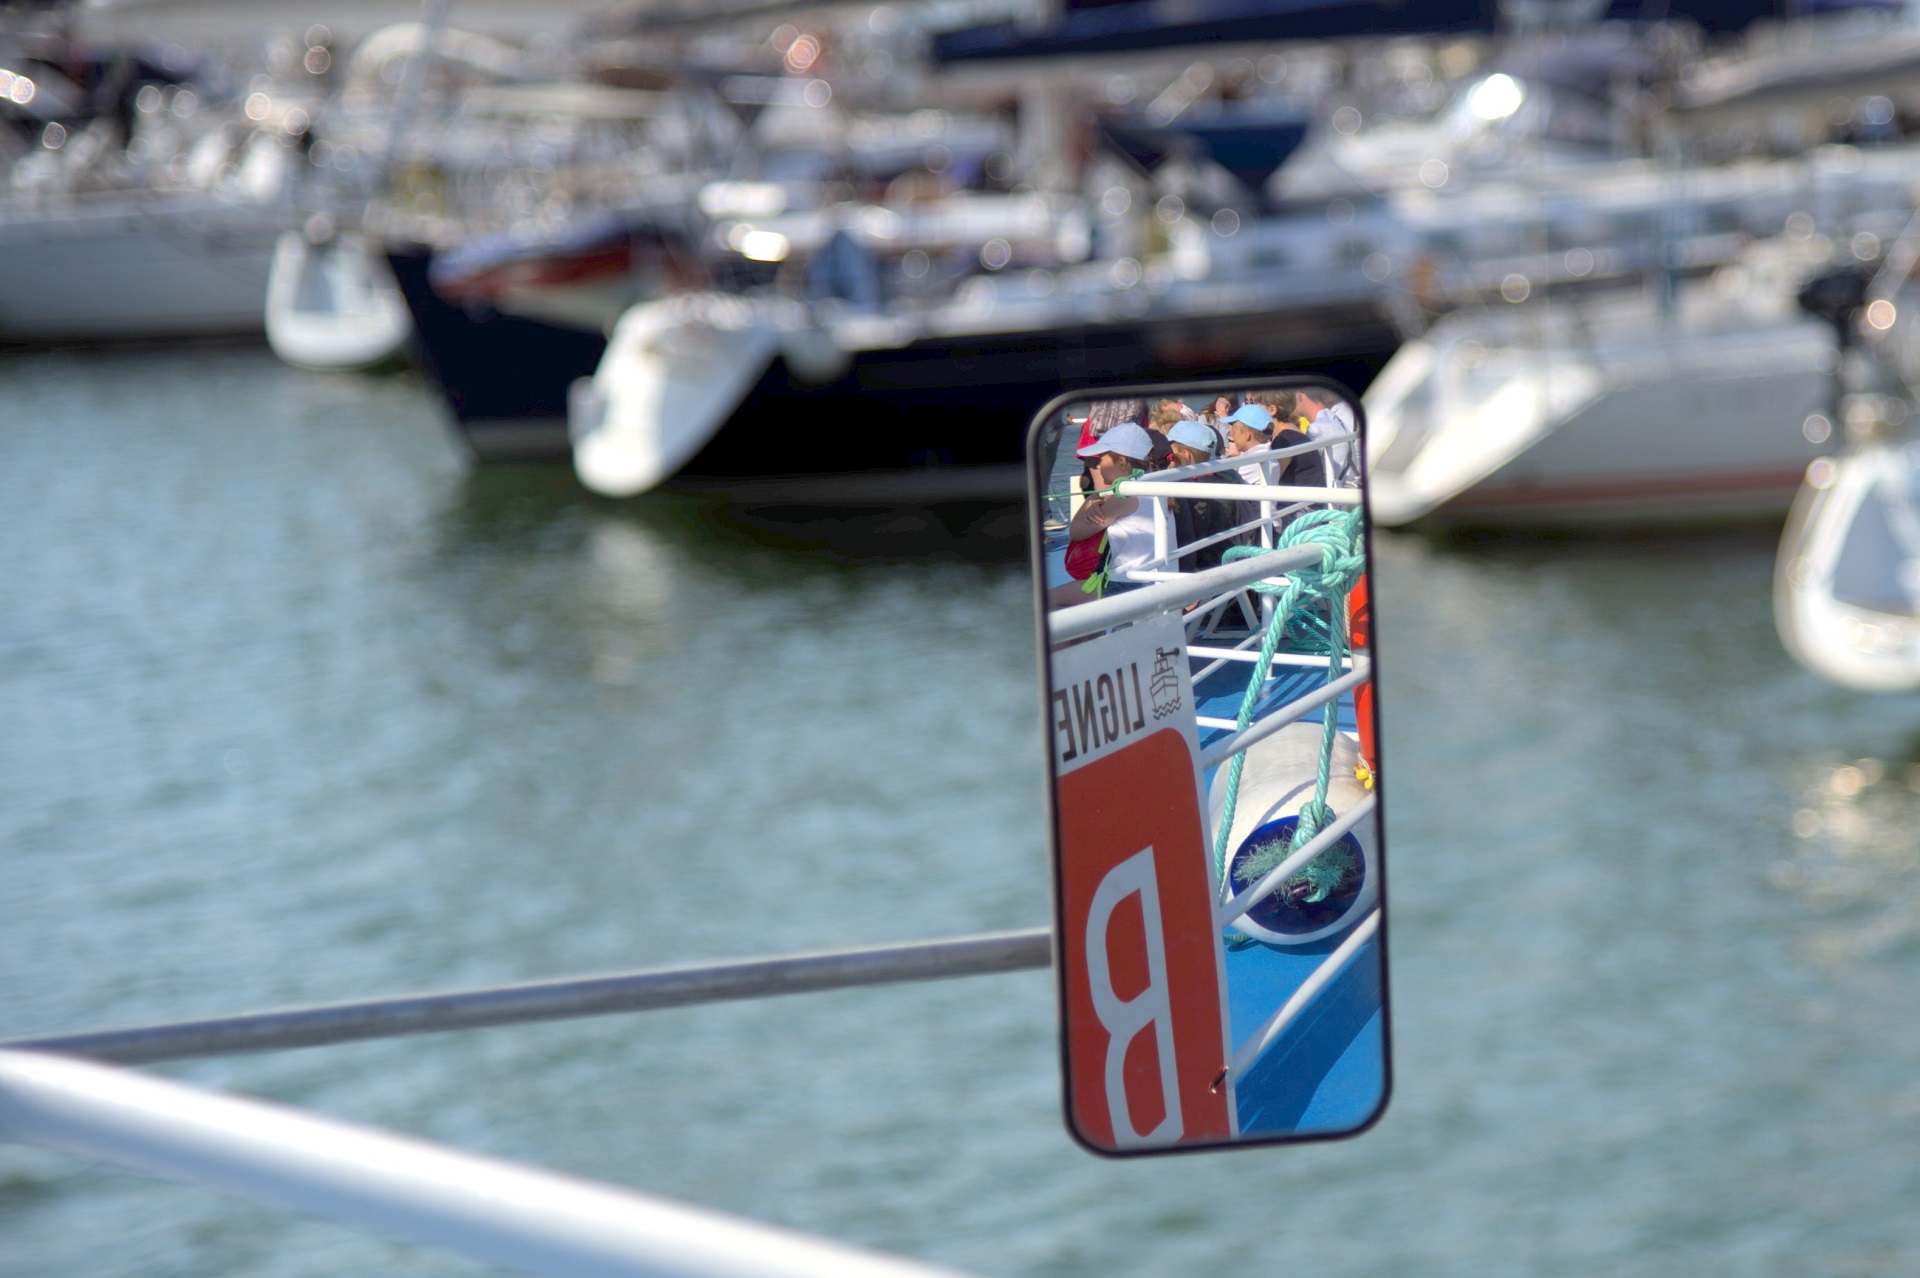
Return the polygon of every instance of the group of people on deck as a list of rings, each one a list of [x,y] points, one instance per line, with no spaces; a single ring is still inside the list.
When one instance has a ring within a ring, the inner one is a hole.
[[[1201,410],[1179,399],[1101,401],[1092,405],[1076,453],[1084,461],[1070,520],[1066,568],[1074,580],[1051,592],[1055,608],[1146,584],[1132,576],[1157,560],[1152,501],[1110,492],[1115,482],[1132,476],[1195,466],[1223,458],[1245,458],[1245,465],[1177,478],[1188,483],[1322,488],[1357,482],[1359,455],[1351,440],[1313,447],[1318,441],[1354,432],[1352,406],[1312,387],[1217,395]],[[1217,566],[1232,545],[1259,543],[1260,501],[1209,494],[1166,499],[1173,563],[1157,566],[1195,572]],[[1210,541],[1237,526],[1245,529],[1234,536]]]

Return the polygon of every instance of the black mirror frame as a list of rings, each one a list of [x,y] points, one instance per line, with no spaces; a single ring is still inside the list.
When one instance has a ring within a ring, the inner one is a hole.
[[[1073,1123],[1069,1050],[1066,1021],[1069,994],[1062,941],[1067,932],[1061,862],[1062,835],[1058,807],[1058,776],[1044,730],[1042,734],[1052,922],[1052,953],[1057,1024],[1056,1041],[1063,1123],[1075,1143],[1099,1157],[1126,1160],[1345,1140],[1362,1135],[1376,1126],[1389,1108],[1394,1090],[1389,933],[1389,858],[1387,850],[1386,746],[1379,728],[1379,592],[1369,584],[1369,651],[1373,661],[1375,764],[1380,783],[1375,815],[1381,850],[1378,886],[1382,1088],[1378,1104],[1363,1122],[1348,1130],[1260,1135],[1237,1140],[1124,1149],[1106,1148],[1089,1140]],[[1025,446],[1029,564],[1033,586],[1039,703],[1044,709],[1052,692],[1053,665],[1049,639],[1044,536],[1040,532],[1049,460],[1038,455],[1045,423],[1070,405],[1103,399],[1159,397],[1197,392],[1227,393],[1271,389],[1325,388],[1338,392],[1355,414],[1356,447],[1364,460],[1368,426],[1360,397],[1334,378],[1310,374],[1293,373],[1213,378],[1203,376],[1073,389],[1053,397],[1030,418]],[[1375,562],[1370,496],[1362,483],[1363,539],[1370,572]]]

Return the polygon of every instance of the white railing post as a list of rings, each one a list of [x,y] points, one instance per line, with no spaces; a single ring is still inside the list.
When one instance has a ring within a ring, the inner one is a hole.
[[[1153,556],[1155,565],[1166,565],[1171,551],[1168,521],[1167,498],[1156,496],[1148,499],[1152,502],[1154,547]]]

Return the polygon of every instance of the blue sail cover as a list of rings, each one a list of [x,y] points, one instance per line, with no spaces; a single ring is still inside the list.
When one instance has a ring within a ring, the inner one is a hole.
[[[1897,11],[1905,7],[1905,0],[1612,0],[1604,16],[1608,19],[1625,21],[1690,20],[1709,33],[1722,34],[1738,33],[1759,20],[1779,21],[1828,13],[1864,10]]]
[[[1195,109],[1164,125],[1153,124],[1135,117],[1104,117],[1100,122],[1102,133],[1115,148],[1148,172],[1175,155],[1202,156],[1219,164],[1256,195],[1262,192],[1268,179],[1292,155],[1306,135],[1311,121],[1306,114],[1287,108],[1275,109],[1264,106]]]
[[[934,59],[941,64],[1149,50],[1219,41],[1268,42],[1404,35],[1456,35],[1492,33],[1503,26],[1501,0],[1067,0],[1066,10],[1047,28],[1037,31],[1012,21],[953,31],[934,38]],[[1611,0],[1599,21],[1689,20],[1710,33],[1735,33],[1760,20],[1780,20],[1844,10],[1901,8],[1903,0]]]
[[[1176,45],[1228,40],[1243,41],[1319,40],[1356,36],[1492,32],[1498,23],[1498,0],[1244,0],[1128,0],[1118,3],[1068,8],[1050,28],[1038,32],[1009,21],[936,36],[933,55],[939,64],[1155,49]]]

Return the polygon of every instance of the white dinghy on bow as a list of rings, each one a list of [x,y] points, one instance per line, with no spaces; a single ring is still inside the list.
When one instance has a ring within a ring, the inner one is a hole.
[[[578,380],[570,390],[568,414],[576,473],[587,489],[606,496],[627,497],[650,491],[676,474],[715,436],[777,359],[784,356],[790,369],[810,380],[829,380],[845,369],[845,359],[823,345],[827,335],[808,321],[802,304],[711,293],[679,295],[633,307],[618,322],[594,376]]]
[[[265,307],[266,336],[274,354],[290,365],[320,371],[345,371],[372,368],[398,358],[413,328],[410,313],[387,265],[358,233],[335,232],[330,219],[319,214],[303,230],[284,232],[277,244],[268,279]]]
[[[1806,668],[1844,686],[1867,691],[1899,691],[1920,688],[1920,441],[1884,438],[1813,463],[1782,538],[1774,591],[1776,624],[1785,647]]]

